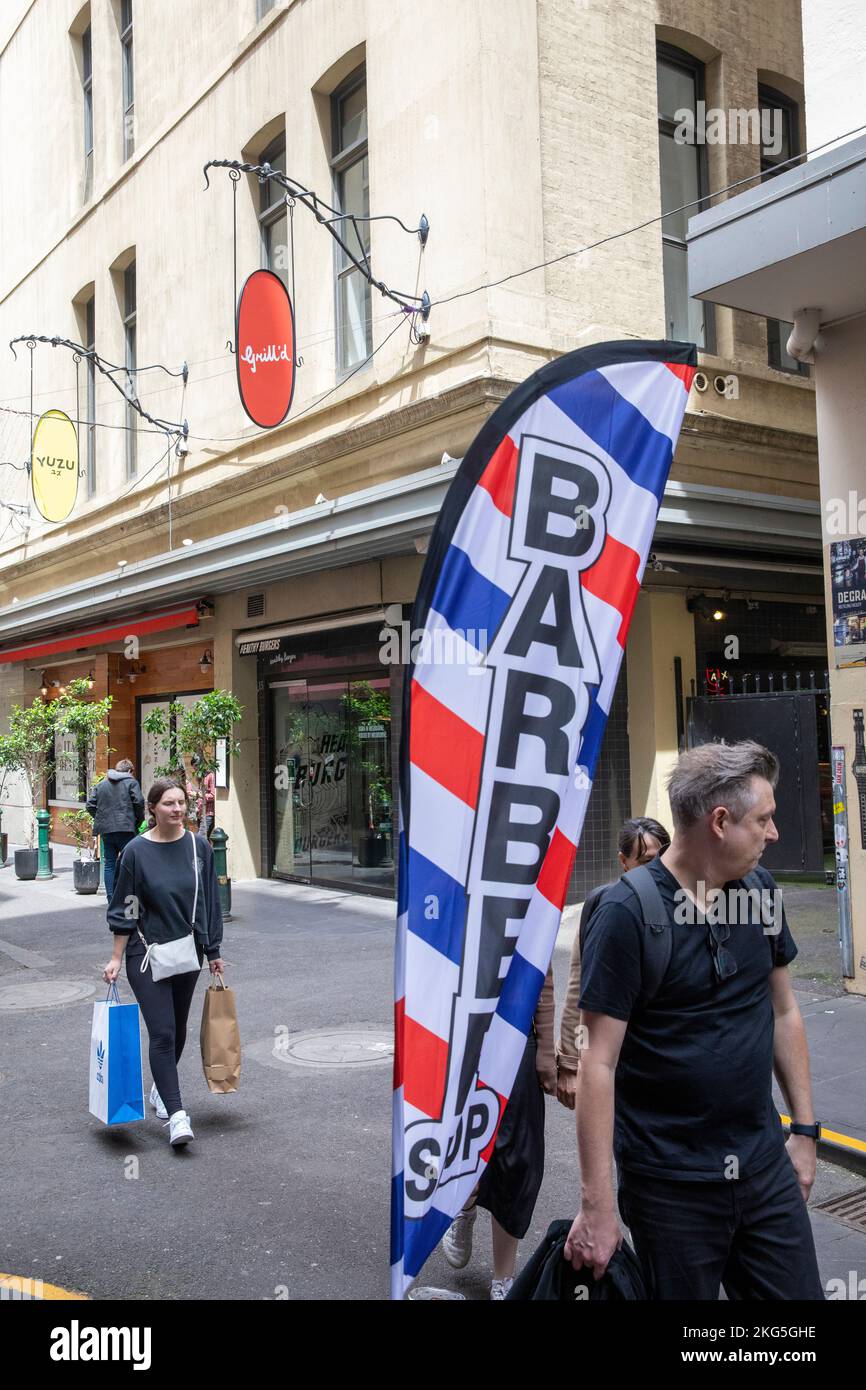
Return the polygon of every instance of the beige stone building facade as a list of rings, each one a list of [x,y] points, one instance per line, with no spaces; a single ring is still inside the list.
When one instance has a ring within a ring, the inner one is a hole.
[[[149,703],[231,688],[245,706],[240,746],[216,797],[235,879],[276,874],[390,890],[393,883],[393,755],[399,730],[399,669],[380,661],[382,621],[408,617],[429,533],[458,460],[485,419],[516,383],[553,356],[607,338],[697,338],[702,376],[693,390],[611,720],[571,896],[608,870],[618,820],[631,812],[668,816],[663,777],[695,721],[709,718],[708,691],[769,673],[819,688],[826,665],[813,384],[786,355],[779,327],[734,310],[703,311],[685,296],[685,215],[659,215],[772,166],[806,145],[799,10],[787,0],[724,7],[676,0],[446,0],[425,9],[401,0],[199,0],[181,8],[162,0],[9,0],[0,18],[0,343],[26,333],[65,336],[132,367],[140,404],[153,416],[190,423],[186,452],[177,453],[102,379],[60,347],[0,349],[0,459],[0,531],[0,712],[85,668],[115,701],[110,744],[146,770],[151,756],[140,727]],[[409,294],[430,293],[429,336],[411,342],[407,316],[340,263],[328,233],[303,207],[294,207],[294,296],[300,365],[292,409],[282,426],[262,432],[244,415],[235,385],[233,207],[237,218],[237,282],[263,263],[290,279],[287,212],[253,176],[213,171],[206,191],[202,165],[218,158],[268,161],[347,211],[398,215],[410,229],[429,218],[427,246],[389,220],[367,223],[374,274]],[[35,415],[56,407],[80,421],[80,499],[67,521],[45,524],[34,508],[26,470]],[[678,111],[743,110],[733,142],[682,143]],[[13,779],[3,791],[3,825],[15,842],[24,836],[23,790]],[[814,793],[812,840],[788,857],[797,871],[821,864],[820,810]],[[749,139],[748,111],[776,111],[782,133],[764,146]],[[188,363],[189,381],[139,369]],[[729,700],[744,734],[757,707]],[[384,846],[375,854],[361,842],[374,830]]]

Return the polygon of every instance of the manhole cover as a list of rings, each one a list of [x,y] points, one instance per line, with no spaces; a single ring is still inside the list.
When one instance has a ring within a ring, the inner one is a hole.
[[[820,1205],[816,1208],[861,1232],[866,1232],[866,1187],[860,1187],[848,1193],[835,1197]]]
[[[266,1065],[281,1066],[291,1064],[303,1067],[323,1069],[341,1068],[349,1066],[373,1066],[391,1062],[393,1058],[393,1035],[383,1030],[354,1028],[350,1029],[332,1029],[283,1035],[257,1042],[246,1048],[247,1053]]]
[[[0,989],[0,1011],[27,1011],[54,1007],[80,1001],[93,995],[96,987],[90,983],[55,980],[14,984]]]

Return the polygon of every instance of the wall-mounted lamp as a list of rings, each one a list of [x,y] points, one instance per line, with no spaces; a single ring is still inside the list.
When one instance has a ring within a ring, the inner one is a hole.
[[[48,685],[45,672],[43,671],[41,675],[41,695],[46,698],[48,694]]]
[[[206,674],[213,669],[213,660],[212,653],[207,649],[202,655],[199,662],[200,671],[204,674]]]
[[[710,599],[705,594],[701,593],[687,599],[686,607],[689,612],[696,613],[705,620],[711,619],[715,621],[722,621],[726,616],[725,611],[714,601]]]

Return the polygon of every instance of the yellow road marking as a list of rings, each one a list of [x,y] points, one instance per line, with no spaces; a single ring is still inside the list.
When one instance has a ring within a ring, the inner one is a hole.
[[[826,1128],[822,1124],[821,1138],[841,1146],[866,1154],[866,1142]],[[779,1116],[784,1125],[789,1126],[791,1122],[791,1118],[783,1114]]]
[[[84,1293],[67,1289],[31,1276],[23,1276],[0,1273],[0,1298],[4,1297],[2,1290],[7,1290],[13,1297],[17,1295],[26,1299],[53,1300],[90,1301],[90,1296]]]

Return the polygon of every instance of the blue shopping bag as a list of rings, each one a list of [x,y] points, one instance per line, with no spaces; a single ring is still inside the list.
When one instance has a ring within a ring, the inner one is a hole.
[[[94,1116],[109,1126],[144,1119],[144,1108],[139,1009],[137,1003],[121,1004],[115,983],[111,983],[105,1000],[94,1003],[90,1055],[89,1110]]]

